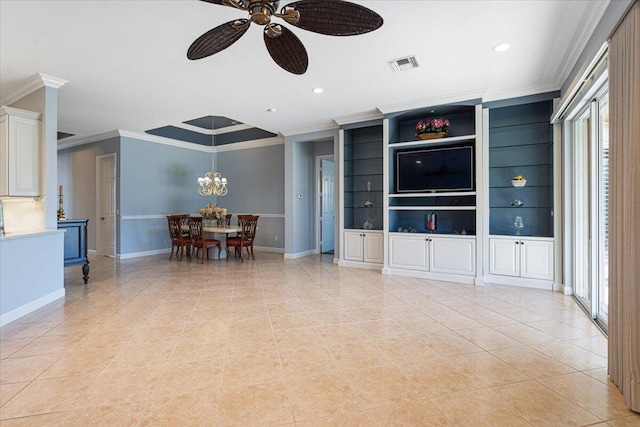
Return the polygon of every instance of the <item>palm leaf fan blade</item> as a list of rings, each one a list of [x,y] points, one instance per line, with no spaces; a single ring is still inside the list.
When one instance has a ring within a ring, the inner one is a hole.
[[[234,43],[247,31],[249,26],[247,19],[231,21],[214,28],[197,38],[190,46],[187,53],[187,57],[192,60],[201,59],[222,51]]]
[[[298,38],[293,33],[282,26],[278,25],[281,34],[275,37],[269,36],[266,30],[264,33],[264,38],[267,49],[273,60],[282,68],[294,74],[304,74],[308,67],[308,56],[306,50]]]
[[[373,31],[381,27],[383,23],[382,17],[375,12],[363,6],[342,0],[303,0],[286,5],[286,8],[295,8],[300,14],[300,18],[299,22],[291,24],[303,29],[317,33],[334,36],[346,36],[362,34]]]

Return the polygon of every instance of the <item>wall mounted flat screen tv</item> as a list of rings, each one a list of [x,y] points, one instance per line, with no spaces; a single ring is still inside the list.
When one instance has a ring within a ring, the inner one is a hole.
[[[465,191],[473,191],[475,186],[474,161],[474,151],[472,145],[454,146],[427,148],[415,150],[396,151],[396,193],[403,193]]]

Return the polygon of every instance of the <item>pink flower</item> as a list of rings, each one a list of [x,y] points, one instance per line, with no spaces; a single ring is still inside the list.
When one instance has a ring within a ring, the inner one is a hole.
[[[425,121],[421,120],[416,124],[416,134],[427,133],[446,132],[450,124],[449,120],[444,118],[432,118]]]

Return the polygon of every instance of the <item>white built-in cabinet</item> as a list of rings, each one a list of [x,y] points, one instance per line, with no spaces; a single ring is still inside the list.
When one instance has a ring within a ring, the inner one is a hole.
[[[8,107],[0,107],[0,196],[38,196],[42,194],[41,187],[42,154],[41,135],[41,114]]]
[[[344,260],[375,264],[383,264],[383,232],[374,230],[353,230],[344,232]]]
[[[473,276],[476,272],[476,239],[472,236],[453,236],[433,235],[418,233],[389,233],[389,265],[390,269],[412,270],[416,272],[427,272],[458,275]]]
[[[494,236],[489,239],[490,245],[490,274],[544,280],[554,280],[554,240],[550,238],[542,238],[515,236]]]

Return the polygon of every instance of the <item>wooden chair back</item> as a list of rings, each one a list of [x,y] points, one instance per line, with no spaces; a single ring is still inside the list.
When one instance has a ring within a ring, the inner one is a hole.
[[[252,241],[255,237],[257,230],[257,225],[259,217],[258,215],[239,215],[239,227],[241,228],[240,237],[244,240]]]
[[[192,240],[200,241],[204,240],[203,221],[203,217],[189,217],[188,222]]]
[[[227,214],[217,223],[222,226],[227,226],[231,225],[231,222],[232,214]]]
[[[188,239],[190,238],[189,225],[189,214],[180,214],[178,215],[168,215],[167,217],[170,236],[172,240],[176,239],[179,240]]]
[[[186,247],[188,256],[193,242],[191,238],[188,223],[189,214],[182,214],[180,215],[168,215],[167,217],[170,236],[172,246],[170,260],[173,256],[173,248],[176,247],[176,254],[178,255],[178,259],[181,260],[184,252],[184,248]]]

